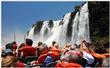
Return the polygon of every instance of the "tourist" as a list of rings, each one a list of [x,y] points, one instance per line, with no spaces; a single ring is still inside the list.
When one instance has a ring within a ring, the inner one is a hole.
[[[49,49],[53,48],[54,46],[55,43],[56,45],[56,41],[52,41],[52,45],[48,47],[50,48]]]
[[[30,56],[35,56],[36,54],[36,50],[33,46],[32,48],[33,41],[30,39],[26,39],[26,43],[24,47],[20,48],[18,51],[24,52],[23,53],[22,57],[24,58]]]

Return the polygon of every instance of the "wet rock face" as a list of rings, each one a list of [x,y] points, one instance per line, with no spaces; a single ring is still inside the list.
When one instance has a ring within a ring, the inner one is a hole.
[[[68,42],[69,41],[71,40],[72,32],[72,24],[74,23],[73,20],[76,14],[80,9],[81,6],[75,6],[75,11],[72,12],[71,15],[67,28],[66,38]]]
[[[39,21],[35,24],[34,35],[39,34],[40,31],[42,27],[43,23],[43,21]]]
[[[105,36],[107,42],[107,38],[109,40],[107,37],[109,34],[109,2],[88,2],[89,13],[89,17],[90,29],[90,33],[91,39],[93,42],[100,41],[98,39],[104,38]]]
[[[71,17],[68,24],[67,29],[66,37],[67,41],[70,41],[71,40],[72,32],[72,24],[74,23],[73,20],[75,16],[76,12],[72,12],[71,15]]]
[[[51,20],[50,19],[48,24],[50,29],[51,28],[53,27],[53,21]]]

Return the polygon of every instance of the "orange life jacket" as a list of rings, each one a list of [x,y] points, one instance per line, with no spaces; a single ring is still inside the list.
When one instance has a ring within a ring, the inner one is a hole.
[[[83,68],[80,64],[67,62],[61,61],[63,62],[60,62],[56,64],[56,68],[63,68],[61,67],[66,68]]]

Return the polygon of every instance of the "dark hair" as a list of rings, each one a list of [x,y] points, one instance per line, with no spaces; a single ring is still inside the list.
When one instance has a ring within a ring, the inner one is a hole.
[[[23,43],[21,43],[19,47],[18,48],[18,49],[26,45]]]
[[[12,45],[13,47],[12,43],[8,43],[7,45],[6,43],[6,49],[11,49],[12,51]]]
[[[16,41],[13,41],[12,44],[16,44]]]
[[[86,42],[85,41],[85,46],[88,48],[90,45],[90,43]]]
[[[52,43],[52,46],[55,46],[53,45],[57,43],[55,42],[54,40]]]
[[[38,42],[38,46],[42,45],[43,43],[42,42]]]
[[[87,41],[84,40],[81,42],[85,43]]]
[[[33,42],[31,39],[26,39],[26,44],[28,44],[28,46],[32,46]]]

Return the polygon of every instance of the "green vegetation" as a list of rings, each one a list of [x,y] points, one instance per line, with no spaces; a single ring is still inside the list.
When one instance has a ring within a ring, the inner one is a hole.
[[[104,47],[109,48],[109,2],[88,2],[89,13],[89,17],[90,29],[90,34],[92,42],[97,46],[103,48]]]

